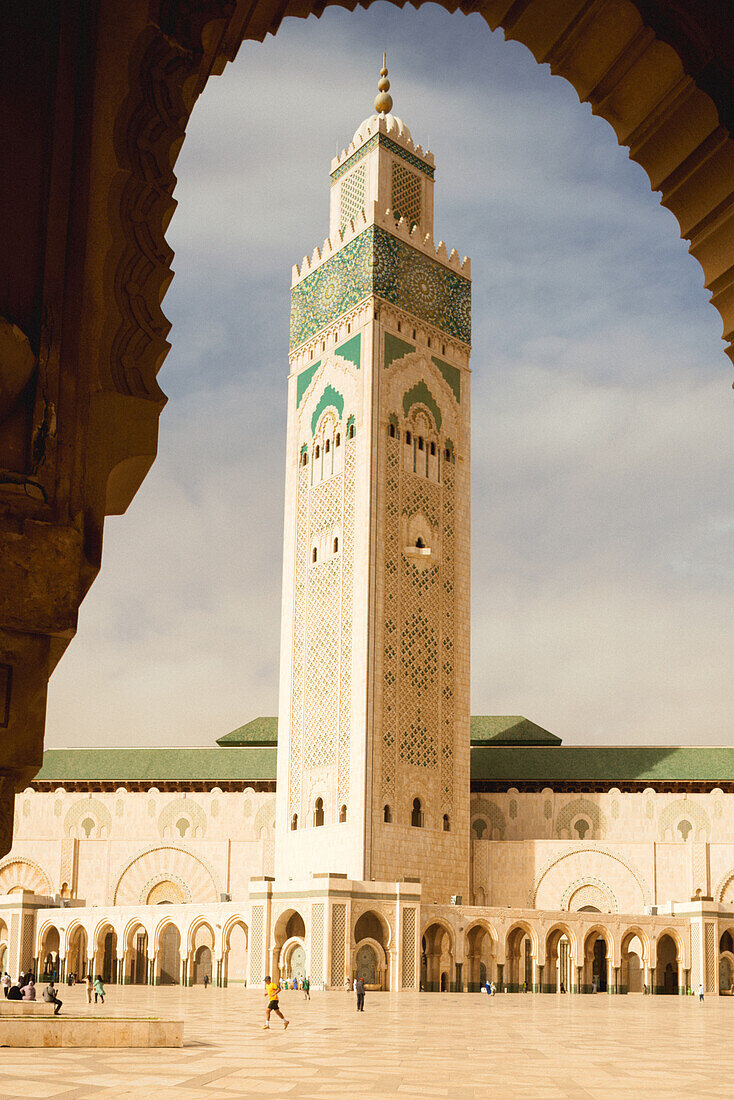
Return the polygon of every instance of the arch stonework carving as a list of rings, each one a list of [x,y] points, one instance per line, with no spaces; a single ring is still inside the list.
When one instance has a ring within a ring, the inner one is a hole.
[[[481,817],[486,820],[489,831],[489,839],[492,839],[492,833],[495,828],[498,833],[497,839],[504,840],[507,826],[505,815],[497,804],[490,800],[479,797],[473,797],[470,804],[470,818]]]
[[[698,833],[704,832],[706,841],[710,839],[711,833],[711,823],[709,815],[703,806],[685,797],[671,802],[661,812],[658,823],[658,837],[661,841],[666,839],[666,834],[670,829],[674,840],[679,838],[673,834],[679,822],[683,820],[695,825],[697,834],[695,839],[699,839]]]
[[[192,902],[216,902],[221,892],[215,874],[199,855],[195,856],[183,847],[168,845],[146,849],[127,862],[117,877],[111,901],[113,905],[146,904],[148,894],[156,883],[166,880],[185,884]]]
[[[207,821],[206,814],[200,804],[191,798],[180,797],[172,800],[161,810],[158,820],[158,828],[161,839],[169,835],[175,837],[174,830],[179,819],[183,818],[189,821],[191,825],[191,836],[205,837]]]
[[[64,824],[64,832],[67,837],[75,835],[72,830],[78,829],[80,823],[88,817],[93,819],[98,830],[96,836],[100,835],[102,829],[106,829],[108,837],[112,826],[112,816],[108,807],[99,799],[91,797],[84,797],[73,803],[65,815]]]
[[[32,860],[24,857],[18,857],[0,862],[0,895],[19,886],[36,894],[46,896],[52,893],[51,879],[39,864]]]
[[[646,880],[630,861],[610,849],[589,845],[576,845],[558,854],[548,861],[537,875],[528,897],[528,904],[530,908],[536,908],[536,900],[541,884],[548,873],[562,861],[574,856],[589,853],[597,857],[607,858],[616,862],[626,869],[634,880],[642,895],[642,906],[650,905],[650,892]]]

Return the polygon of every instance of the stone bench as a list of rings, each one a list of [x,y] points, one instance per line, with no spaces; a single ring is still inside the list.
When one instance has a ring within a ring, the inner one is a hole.
[[[33,1001],[24,1001],[8,1000],[3,997],[0,1000],[0,1017],[19,1016],[48,1015],[53,1013],[56,1006],[52,1003],[48,1003],[41,1000]]]
[[[66,1047],[89,1048],[93,1047],[126,1048],[183,1047],[183,1021],[139,1018],[96,1018],[60,1015],[49,1018],[24,1018],[20,1016],[13,1018],[4,1013],[0,1021],[0,1047]]]

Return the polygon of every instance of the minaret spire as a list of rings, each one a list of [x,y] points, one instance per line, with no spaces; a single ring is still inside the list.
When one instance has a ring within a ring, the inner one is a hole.
[[[386,53],[383,51],[383,66],[380,73],[380,79],[378,82],[378,94],[375,99],[374,106],[377,113],[383,115],[387,114],[392,110],[393,104],[392,98],[389,94],[390,82],[387,78],[388,72],[386,65]]]

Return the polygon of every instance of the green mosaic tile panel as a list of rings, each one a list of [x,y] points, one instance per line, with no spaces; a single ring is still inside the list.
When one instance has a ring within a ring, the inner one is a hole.
[[[359,369],[361,361],[361,334],[358,334],[336,349],[335,354],[344,359],[352,363]]]
[[[377,226],[370,226],[294,288],[291,293],[291,351],[309,339],[372,293],[467,344],[471,342],[471,285],[469,280],[439,263]]]
[[[342,395],[329,384],[327,383],[312,416],[312,434],[315,432],[320,416],[327,407],[334,406],[338,411],[340,420],[344,409],[344,399]]]
[[[315,373],[321,364],[321,360],[306,368],[297,376],[296,387],[297,407],[299,407],[303,397]]]
[[[456,399],[460,404],[461,396],[461,375],[459,369],[435,357],[432,357],[433,364],[441,371],[444,378],[454,393]]]
[[[416,350],[415,346],[397,337],[390,333],[385,332],[385,341],[384,367],[387,368],[396,360],[401,359],[407,355],[412,353]]]
[[[435,168],[404,148],[385,135],[379,133],[374,135],[369,140],[330,175],[330,181],[332,185],[348,172],[361,159],[379,144],[404,160],[422,172],[432,180],[434,180]]]
[[[403,406],[406,417],[413,404],[420,402],[427,406],[431,411],[434,417],[438,431],[440,431],[442,420],[442,415],[439,407],[432,395],[423,379],[404,394],[403,399]]]

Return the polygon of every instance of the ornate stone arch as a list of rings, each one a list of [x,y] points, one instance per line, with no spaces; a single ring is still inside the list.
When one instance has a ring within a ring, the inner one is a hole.
[[[658,840],[666,840],[666,833],[670,830],[673,839],[678,839],[674,834],[679,822],[687,821],[696,826],[697,834],[704,832],[706,840],[710,840],[711,832],[711,821],[707,811],[701,804],[688,799],[678,799],[669,803],[660,814],[658,821]]]
[[[259,837],[262,828],[274,829],[276,810],[276,798],[271,798],[260,807],[256,813],[254,821],[254,828],[256,836]]]
[[[145,904],[150,885],[165,880],[184,882],[191,896],[191,900],[197,902],[217,902],[222,891],[215,873],[200,855],[195,856],[184,847],[176,845],[147,848],[125,863],[117,876],[111,903],[115,905],[134,905]]]
[[[0,862],[0,894],[5,894],[17,887],[21,887],[33,893],[44,896],[52,894],[51,879],[41,866],[33,860],[22,856],[16,856]]]
[[[158,828],[161,838],[176,838],[174,831],[179,820],[184,819],[188,821],[191,827],[191,837],[203,838],[206,834],[207,820],[205,812],[198,802],[191,798],[184,797],[174,799],[164,806],[159,815],[158,822]],[[178,834],[182,836],[186,834]]]
[[[561,861],[573,855],[587,852],[605,856],[616,861],[627,869],[634,879],[642,892],[644,906],[650,905],[650,892],[646,881],[640,872],[631,862],[612,850],[589,845],[576,845],[554,856],[545,864],[537,875],[528,897],[528,904],[530,908],[535,908],[537,894],[542,881],[546,874]]]
[[[585,876],[569,884],[561,899],[561,909],[569,911],[578,911],[585,906],[592,905],[602,913],[611,912],[619,912],[619,904],[615,894],[606,882],[592,876]]]
[[[507,826],[505,815],[499,806],[493,801],[479,797],[471,799],[470,808],[470,817],[473,824],[475,818],[481,818],[486,820],[490,835],[496,828],[499,840],[504,840]]]
[[[89,818],[95,822],[96,830],[95,836],[100,838],[103,829],[107,830],[107,836],[111,834],[112,816],[108,807],[99,799],[92,797],[86,797],[74,802],[67,812],[64,819],[64,833],[67,837],[79,835],[78,831],[82,822]]]
[[[719,903],[725,903],[725,898],[728,892],[730,896],[728,900],[730,904],[734,904],[734,867],[731,867],[720,879],[714,891],[714,900]]]
[[[594,833],[599,840],[605,835],[607,827],[606,819],[598,804],[586,798],[577,798],[566,803],[559,811],[556,816],[555,827],[556,836],[560,838],[564,829],[570,833],[573,822],[580,817],[584,817],[590,821]]]

